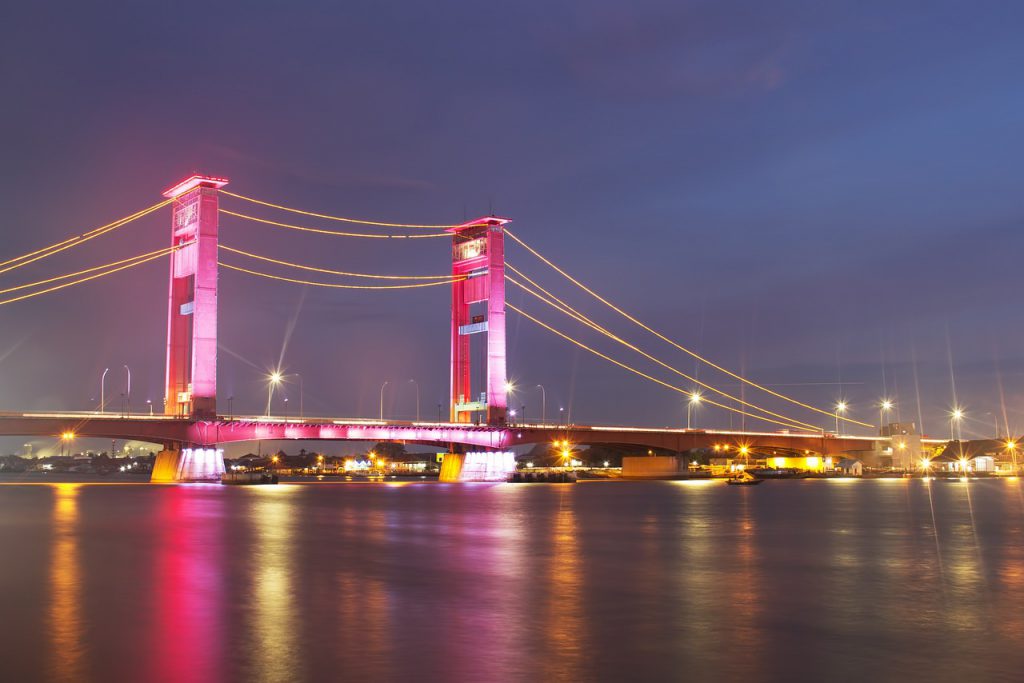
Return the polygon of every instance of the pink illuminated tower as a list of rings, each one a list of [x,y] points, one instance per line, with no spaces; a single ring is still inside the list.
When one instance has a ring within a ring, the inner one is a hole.
[[[504,226],[509,220],[490,216],[450,228],[453,238],[453,274],[451,336],[451,422],[474,422],[474,413],[481,413],[487,424],[503,424],[506,419],[507,402],[506,389],[506,371]],[[474,373],[472,336],[480,334],[486,338],[481,376]],[[474,386],[483,388],[478,393],[474,393]]]
[[[164,192],[163,196],[172,199],[172,245],[185,245],[171,254],[166,375],[165,413],[170,415],[210,417],[216,414],[218,204],[218,189],[228,184],[227,179],[193,175]]]

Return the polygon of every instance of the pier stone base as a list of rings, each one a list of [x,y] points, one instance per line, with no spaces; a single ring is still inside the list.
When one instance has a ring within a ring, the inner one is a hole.
[[[225,471],[222,449],[210,448],[166,449],[157,454],[151,477],[151,483],[186,482],[219,482]]]
[[[439,479],[443,482],[504,482],[516,468],[514,453],[510,452],[471,452],[466,454],[446,453],[443,459]]]

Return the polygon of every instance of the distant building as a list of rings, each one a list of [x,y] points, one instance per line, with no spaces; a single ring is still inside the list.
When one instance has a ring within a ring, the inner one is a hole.
[[[859,477],[863,475],[863,464],[860,460],[851,458],[845,458],[838,461],[835,468],[839,472],[846,476],[850,476]]]

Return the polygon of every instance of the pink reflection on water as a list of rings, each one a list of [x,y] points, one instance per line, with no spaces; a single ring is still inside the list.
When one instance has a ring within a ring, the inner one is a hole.
[[[224,598],[221,581],[223,544],[221,536],[222,508],[221,491],[200,485],[166,487],[159,491],[161,498],[157,514],[158,542],[155,549],[152,591],[153,619],[150,667],[147,676],[148,681],[188,681],[199,683],[219,681],[224,654],[221,640],[223,631],[220,607]]]

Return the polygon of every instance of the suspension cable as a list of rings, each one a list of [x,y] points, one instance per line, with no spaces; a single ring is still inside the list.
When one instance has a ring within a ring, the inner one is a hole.
[[[785,395],[752,381],[725,368],[683,346],[634,317],[572,276],[528,245],[521,239],[506,228],[505,233],[539,259],[578,287],[627,319],[660,339],[715,369],[748,385],[806,409],[831,417],[836,417],[835,413],[827,411]],[[867,427],[874,427],[872,424],[838,415],[838,420]]]
[[[112,231],[157,210],[170,203],[169,199],[130,215],[94,229],[82,234],[20,256],[0,262],[0,274],[8,272],[74,247]]]
[[[283,228],[319,234],[346,237],[385,239],[418,239],[451,236],[447,233],[411,234],[386,234],[358,233],[342,231],[336,231],[284,223],[256,217],[231,211],[223,208],[218,210],[224,214],[247,220]]]
[[[11,287],[4,289],[0,289],[0,295],[44,285],[63,280],[72,278],[117,266],[151,256],[161,256],[165,254],[188,245],[193,242],[187,242],[182,244],[169,247],[102,265],[85,269],[75,272],[57,276],[31,283]]]
[[[385,222],[365,220],[346,217],[342,217],[300,210],[240,195],[220,188],[219,193],[238,199],[259,205],[293,213],[312,217],[348,223],[385,227],[417,229],[443,229],[458,227],[458,224],[420,224]]]
[[[667,388],[687,396],[693,396],[692,392],[665,382],[638,369],[616,360],[543,322],[510,303],[506,303],[507,307],[522,316],[581,348],[608,361],[633,373]],[[794,424],[759,415],[753,414],[715,401],[711,399],[704,399],[705,402],[718,407],[756,419],[777,424],[800,431],[805,429]]]
[[[423,283],[396,285],[356,285],[310,281],[279,276],[252,270],[232,265],[218,261],[219,266],[232,270],[266,278],[299,284],[330,288],[347,289],[386,290],[421,288],[450,284],[457,281],[465,279],[464,277],[454,278],[449,278],[437,281]]]
[[[820,427],[772,411],[734,396],[685,373],[662,361],[616,335],[556,297],[510,265],[506,263],[506,267],[520,275],[551,298],[546,297],[519,282],[510,276],[506,276],[506,280],[515,285],[527,293],[559,311],[637,353],[664,368],[714,393],[752,409],[800,425],[804,429],[819,431]]]
[[[0,293],[4,293],[50,283],[91,272],[94,274],[37,291],[0,301],[0,305],[13,303],[80,284],[155,260],[186,245],[182,244],[164,248],[156,251],[89,269],[41,281],[4,290]],[[107,269],[100,272],[94,272],[101,269]]]
[[[218,248],[234,253],[262,261],[290,267],[303,270],[328,274],[361,278],[392,280],[435,280],[450,277],[446,275],[385,275],[371,274],[334,270],[299,264],[258,255],[222,244]]]

